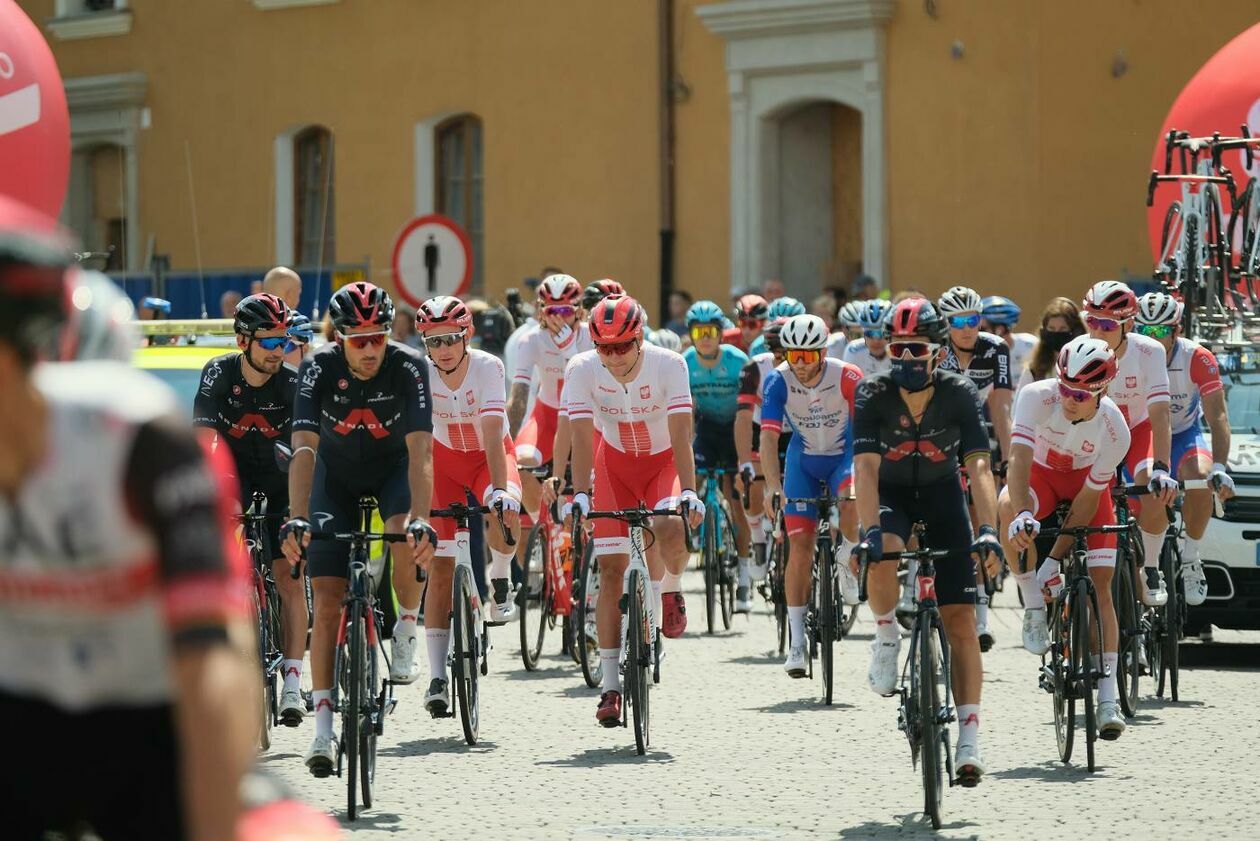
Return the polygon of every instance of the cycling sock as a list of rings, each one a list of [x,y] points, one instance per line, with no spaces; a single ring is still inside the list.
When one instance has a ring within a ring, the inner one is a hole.
[[[1165,537],[1164,533],[1151,534],[1141,529],[1141,536],[1143,547],[1145,553],[1144,564],[1144,568],[1158,568],[1159,564],[1160,553]]]
[[[789,605],[787,608],[789,624],[789,643],[792,647],[805,645],[805,637],[804,624],[806,609],[806,605],[796,606]]]
[[[1182,559],[1184,563],[1190,563],[1200,561],[1199,546],[1199,540],[1194,538],[1186,537],[1184,541],[1184,546],[1182,552]]]
[[[417,623],[420,609],[419,605],[413,608],[407,608],[400,603],[398,607],[399,611],[398,618],[393,629],[393,635],[399,637],[415,636],[417,628]]]
[[[666,570],[662,582],[662,592],[667,593],[674,593],[681,592],[681,574],[674,574]]]
[[[1102,656],[1102,663],[1105,671],[1109,671],[1109,675],[1099,679],[1098,688],[1098,699],[1100,703],[1106,701],[1116,701],[1118,697],[1117,681],[1118,663],[1118,652],[1104,652]]]
[[[328,738],[333,736],[333,709],[331,701],[331,689],[326,690],[314,690],[311,695],[315,713],[315,738]]]
[[[980,704],[960,704],[957,708],[957,719],[959,723],[959,733],[957,744],[961,745],[966,744],[978,747],[978,732],[980,724]]]
[[[1044,609],[1044,598],[1041,587],[1038,583],[1034,571],[1015,575],[1025,609]]]
[[[883,642],[890,642],[899,640],[900,636],[900,631],[896,622],[895,609],[885,614],[875,616],[876,626],[876,639]]]
[[[505,552],[501,552],[491,548],[492,561],[490,567],[490,577],[493,579],[509,579],[511,572],[510,566],[515,554],[511,551]]]
[[[620,691],[619,658],[619,648],[608,649],[600,648],[599,653],[601,664],[601,692]]]
[[[654,601],[653,603],[654,617],[659,630],[662,622],[663,610],[662,590],[663,582],[658,580],[651,581],[651,587]]]
[[[301,675],[303,660],[299,659],[286,659],[282,661],[283,691],[300,691]]]
[[[738,565],[738,587],[746,589],[750,586],[751,578],[751,574],[750,570],[751,564],[751,557],[745,556],[739,558]]]
[[[987,596],[978,593],[976,599],[975,608],[976,624],[977,628],[983,628],[987,629],[989,605],[989,600]]]
[[[426,629],[425,636],[430,669],[430,677],[440,679],[447,680],[447,658],[449,643],[449,629]]]

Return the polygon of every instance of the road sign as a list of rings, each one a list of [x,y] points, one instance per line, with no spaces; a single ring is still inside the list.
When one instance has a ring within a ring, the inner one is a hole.
[[[423,301],[436,295],[464,295],[470,290],[473,268],[473,257],[470,239],[462,227],[445,216],[432,214],[413,219],[405,226],[397,237],[392,256],[393,279],[400,296],[414,307],[418,307]]]

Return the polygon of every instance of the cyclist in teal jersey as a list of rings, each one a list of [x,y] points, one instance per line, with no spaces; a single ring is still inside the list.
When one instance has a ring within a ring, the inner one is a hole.
[[[687,311],[686,320],[692,344],[683,355],[687,364],[691,391],[695,408],[695,433],[694,448],[697,470],[724,469],[727,473],[723,480],[723,490],[731,500],[733,510],[738,510],[739,498],[733,484],[738,462],[733,433],[741,372],[750,359],[744,352],[729,344],[722,344],[723,316],[721,309],[712,301],[698,301]],[[750,532],[746,517],[733,517],[739,561],[736,601],[736,612],[746,613],[751,610],[750,587]]]
[[[769,304],[767,312],[767,320],[769,324],[780,322],[797,315],[806,314],[806,307],[797,299],[785,296],[774,300]],[[750,359],[760,354],[770,352],[771,349],[767,343],[764,331],[752,343],[749,348],[748,355]]]

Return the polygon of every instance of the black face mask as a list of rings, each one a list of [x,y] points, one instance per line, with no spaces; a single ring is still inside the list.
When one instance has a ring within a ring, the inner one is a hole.
[[[1052,352],[1057,354],[1067,343],[1072,337],[1071,331],[1049,331],[1045,328],[1041,328],[1039,334],[1041,342],[1049,348]]]
[[[891,362],[890,377],[899,387],[911,392],[916,392],[926,389],[931,383],[931,369],[930,360],[926,359],[915,360],[907,359],[899,359],[894,357]]]

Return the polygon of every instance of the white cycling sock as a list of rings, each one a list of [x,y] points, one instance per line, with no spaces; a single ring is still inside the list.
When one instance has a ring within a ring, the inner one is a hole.
[[[598,649],[601,664],[601,692],[620,691],[619,656],[620,650],[616,648],[607,649],[602,648]]]
[[[1140,529],[1143,548],[1145,553],[1144,564],[1144,568],[1158,568],[1159,565],[1160,553],[1165,537],[1163,533],[1152,534]]]
[[[1193,538],[1185,537],[1182,553],[1182,559],[1184,563],[1192,563],[1200,560],[1199,547],[1199,540]]]
[[[1106,701],[1116,701],[1118,697],[1117,679],[1118,665],[1118,652],[1104,652],[1102,656],[1102,664],[1105,671],[1109,671],[1110,674],[1099,679],[1098,688],[1098,699],[1100,703]]]
[[[400,603],[398,617],[393,630],[393,635],[400,637],[414,636],[416,632],[420,606],[418,605],[412,608],[407,608]]]
[[[659,580],[653,580],[651,584],[653,599],[653,607],[654,619],[658,629],[661,627],[663,613],[662,592],[663,582]]]
[[[492,561],[490,567],[490,577],[493,579],[506,579],[510,578],[510,566],[511,562],[515,556],[513,551],[501,552],[491,548],[491,553]]]
[[[1027,572],[1015,576],[1026,609],[1044,609],[1044,597],[1040,586],[1037,581],[1035,572]]]
[[[333,736],[333,709],[331,699],[331,689],[326,690],[314,690],[311,695],[315,713],[315,738],[328,738]]]
[[[284,659],[282,663],[283,691],[300,691],[301,679],[301,675],[303,664],[303,660],[299,659]]]
[[[682,578],[681,574],[675,574],[666,570],[662,582],[662,592],[667,593],[674,593],[681,592],[681,582]]]
[[[449,629],[426,629],[425,636],[430,669],[430,678],[448,680],[447,659],[449,644]]]
[[[981,592],[977,593],[975,606],[976,628],[987,628],[989,605],[989,597]]]
[[[750,573],[751,559],[748,555],[738,559],[738,587],[747,589],[750,585],[751,579],[751,571]]]
[[[892,642],[900,639],[900,631],[897,623],[894,609],[885,614],[875,616],[876,626],[876,638],[881,641],[886,642]]]
[[[980,704],[960,704],[957,708],[957,719],[959,723],[959,734],[957,744],[961,745],[966,744],[978,747],[978,732],[980,724]]]
[[[805,605],[797,606],[788,605],[787,609],[789,625],[789,643],[791,647],[803,646],[805,643],[805,632],[804,627],[805,615],[807,607]]]

